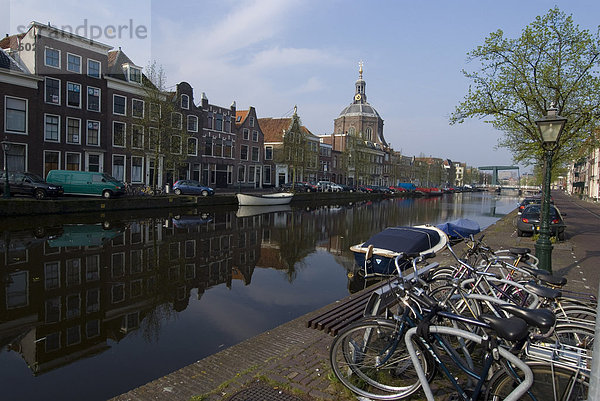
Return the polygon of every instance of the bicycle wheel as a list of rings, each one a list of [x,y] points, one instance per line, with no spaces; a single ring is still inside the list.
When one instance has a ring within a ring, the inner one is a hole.
[[[589,378],[577,370],[540,363],[528,363],[534,375],[534,382],[526,394],[519,399],[521,400],[534,401],[583,401],[587,399],[589,383]],[[514,377],[508,373],[504,369],[497,372],[492,378],[488,387],[485,399],[493,401],[500,401],[505,399],[508,395],[518,384]]]
[[[556,326],[554,332],[555,336],[561,344],[583,348],[589,350],[593,350],[595,332],[595,328],[587,324],[563,324],[559,322]]]
[[[418,390],[421,386],[404,342],[404,333],[399,333],[397,322],[380,319],[378,320],[368,320],[356,323],[347,328],[335,338],[330,350],[330,361],[335,376],[347,387],[358,395],[375,400],[393,400],[408,396]],[[428,353],[419,352],[420,363],[430,380],[434,373],[433,362]]]

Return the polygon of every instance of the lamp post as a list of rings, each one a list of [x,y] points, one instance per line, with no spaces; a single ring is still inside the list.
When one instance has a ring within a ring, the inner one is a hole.
[[[535,121],[541,133],[542,145],[546,158],[545,163],[542,198],[541,219],[540,226],[539,237],[535,245],[536,252],[536,256],[539,260],[539,266],[544,269],[550,272],[552,271],[551,255],[553,247],[550,238],[551,231],[549,222],[550,214],[550,194],[551,176],[552,160],[554,152],[558,147],[560,136],[567,120],[567,118],[559,116],[555,107],[551,105],[547,112],[547,116]]]
[[[10,189],[7,164],[7,157],[8,151],[10,148],[10,143],[6,140],[6,136],[5,138],[1,143],[3,151],[4,170],[5,176],[5,181],[4,185],[3,198],[10,198]]]

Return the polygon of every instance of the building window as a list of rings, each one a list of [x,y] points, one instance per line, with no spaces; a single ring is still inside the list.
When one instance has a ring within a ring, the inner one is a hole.
[[[254,130],[252,133],[252,139],[254,142],[258,142],[258,131]]]
[[[129,69],[129,81],[131,82],[135,82],[141,84],[142,80],[142,76],[141,71],[139,68],[130,66]]]
[[[240,159],[243,160],[248,160],[248,146],[246,145],[241,145],[240,154]]]
[[[205,142],[205,146],[204,155],[211,156],[212,156],[213,152],[212,151],[212,138],[206,138]]]
[[[45,263],[44,268],[44,282],[45,290],[55,289],[60,288],[60,262],[56,261],[57,262],[49,262]]]
[[[226,116],[225,119],[225,132],[230,133],[231,133],[231,118],[230,116]]]
[[[223,114],[219,113],[216,114],[215,125],[215,130],[218,131],[223,131]]]
[[[125,156],[121,155],[113,155],[112,176],[118,180],[120,181],[124,181],[125,179]]]
[[[122,122],[114,121],[113,122],[113,146],[118,147],[125,147],[125,142],[126,124]]]
[[[174,128],[178,129],[182,129],[182,114],[173,112],[172,114],[171,112],[171,126]]]
[[[60,51],[55,49],[47,48],[45,48],[45,65],[50,67],[59,68],[60,68]]]
[[[149,128],[148,149],[151,150],[156,150],[159,138],[158,135],[158,129],[153,127]]]
[[[252,152],[251,157],[252,161],[258,162],[259,160],[259,148],[257,147],[252,147]]]
[[[238,167],[238,181],[240,182],[244,182],[245,180],[245,165],[241,165],[239,166]]]
[[[243,130],[243,139],[245,140],[249,140],[249,129],[245,128]]]
[[[53,104],[60,104],[60,80],[48,77],[45,77],[45,102]]]
[[[184,94],[182,94],[181,97],[181,108],[184,109],[189,109],[189,96]]]
[[[81,263],[80,259],[70,259],[66,261],[66,285],[67,287],[81,284]]]
[[[54,151],[44,151],[44,176],[45,178],[50,170],[54,170],[59,169],[60,163],[60,152]]]
[[[5,131],[7,132],[24,134],[27,133],[27,109],[28,103],[26,99],[14,98],[13,97],[5,96]]]
[[[198,132],[198,117],[193,115],[188,115],[187,120],[187,130],[191,132]]]
[[[273,158],[273,147],[271,146],[266,146],[265,149],[265,160],[272,160]]]
[[[80,119],[71,118],[67,117],[67,131],[66,142],[73,144],[80,144]]]
[[[215,139],[213,149],[213,156],[222,157],[223,153],[223,140],[219,138],[217,139]]]
[[[79,153],[66,153],[66,170],[76,171],[80,171],[80,166],[81,156]]]
[[[73,54],[67,53],[67,70],[71,72],[73,72],[79,74],[81,73],[81,57]]]
[[[60,116],[56,116],[51,114],[44,114],[44,140],[48,142],[60,142]]]
[[[266,184],[270,184],[271,182],[271,166],[264,166],[263,169],[263,183]]]
[[[101,92],[99,88],[92,87],[88,87],[87,90],[87,109],[90,111],[94,111],[99,112],[100,110],[100,94]]]
[[[250,127],[254,127],[255,122],[254,121],[254,117],[250,117],[249,119],[249,123]]]
[[[137,125],[132,125],[132,133],[131,144],[132,148],[141,149],[143,148],[144,142],[144,130],[143,126]]]
[[[255,166],[249,166],[248,171],[248,182],[252,182],[251,183],[255,182]]]
[[[149,117],[150,121],[158,121],[158,120],[161,115],[161,109],[159,104],[154,103],[150,103],[149,108]]]
[[[367,127],[366,130],[366,140],[371,141],[372,141],[372,129],[371,127]]]
[[[67,85],[67,106],[72,107],[80,108],[81,104],[81,85],[76,83],[68,82]]]
[[[126,115],[126,97],[118,95],[113,95],[113,114],[122,115]]]
[[[139,118],[143,118],[144,116],[144,101],[137,99],[132,99],[132,117]]]
[[[101,155],[99,154],[88,154],[87,157],[87,171],[94,172],[100,172],[101,170]]]
[[[97,121],[90,121],[88,120],[87,124],[86,143],[87,145],[92,146],[99,146],[100,144],[100,123]]]
[[[209,129],[213,129],[213,115],[212,113],[208,113],[207,118],[207,128]]]
[[[100,293],[99,289],[91,289],[86,291],[86,313],[91,313],[98,312],[100,309]]]
[[[187,151],[188,155],[192,156],[196,156],[197,154],[197,139],[193,137],[189,137],[188,140],[188,144]]]
[[[131,181],[135,183],[141,183],[142,181],[143,162],[143,158],[142,157],[138,157],[132,156],[131,161]]]
[[[223,153],[223,157],[231,158],[233,153],[232,151],[233,147],[233,142],[230,140],[225,140],[224,142]]]
[[[181,154],[182,152],[182,140],[181,136],[177,135],[173,135],[172,137],[171,135],[171,153],[176,154]]]
[[[28,306],[29,282],[29,275],[27,271],[19,271],[7,275],[6,292],[6,308],[11,309],[20,308]]]
[[[101,72],[101,63],[95,60],[89,59],[88,58],[87,65],[87,72],[88,76],[96,78],[100,78]]]

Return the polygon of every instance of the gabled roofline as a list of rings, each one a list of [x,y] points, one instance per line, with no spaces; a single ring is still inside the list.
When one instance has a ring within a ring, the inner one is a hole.
[[[92,45],[100,47],[107,51],[113,48],[113,46],[99,42],[93,39],[88,38],[66,31],[60,29],[49,24],[43,24],[36,21],[32,21],[28,27],[27,32],[31,30],[31,28],[35,27],[41,29],[45,29],[50,30],[58,34],[63,37],[71,39],[75,39],[84,42],[88,45]]]

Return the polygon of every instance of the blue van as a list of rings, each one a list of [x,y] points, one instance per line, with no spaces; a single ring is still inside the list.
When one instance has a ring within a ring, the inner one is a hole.
[[[46,182],[61,185],[64,190],[64,194],[80,195],[101,196],[108,199],[115,196],[119,196],[125,194],[125,184],[106,173],[81,171],[61,170],[50,170],[47,176]]]

